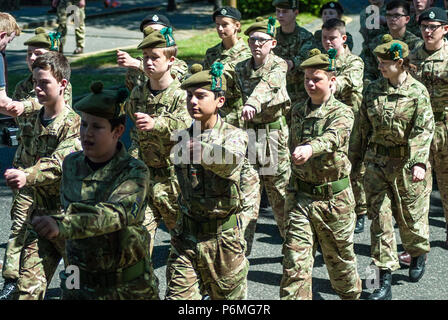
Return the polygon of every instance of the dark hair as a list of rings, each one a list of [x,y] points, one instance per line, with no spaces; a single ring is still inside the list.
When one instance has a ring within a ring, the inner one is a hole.
[[[117,127],[120,125],[124,125],[125,127],[126,121],[126,115],[123,115],[118,118],[112,119],[108,119],[108,120],[111,125],[111,131],[112,131]]]
[[[331,30],[333,29],[337,29],[341,34],[342,35],[346,35],[346,26],[345,22],[339,19],[335,18],[328,20],[323,24],[322,29]]]
[[[220,97],[225,97],[226,92],[223,90],[219,91],[215,91],[213,92],[214,94],[215,100],[219,98]]]
[[[61,81],[63,79],[70,80],[71,70],[70,65],[66,57],[60,53],[54,51],[50,51],[38,56],[32,65],[32,70],[39,68],[45,70],[50,70],[52,74],[57,81]]]
[[[398,8],[403,8],[405,12],[405,13],[408,17],[410,13],[410,7],[409,3],[403,0],[393,0],[386,4],[386,11],[389,11]]]

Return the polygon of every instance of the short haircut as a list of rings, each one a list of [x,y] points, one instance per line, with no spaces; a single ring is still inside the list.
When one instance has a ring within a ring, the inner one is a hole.
[[[114,119],[110,119],[108,120],[111,125],[111,131],[112,131],[117,127],[120,125],[126,126],[126,115],[123,115],[118,118]]]
[[[334,18],[327,21],[323,24],[322,29],[330,30],[334,29],[338,30],[341,34],[342,35],[346,35],[346,29],[345,22],[339,19],[335,18]]]
[[[62,81],[62,79],[70,80],[71,70],[70,65],[66,57],[62,53],[51,51],[37,57],[32,66],[32,70],[39,68],[45,70],[50,70],[52,75],[54,76],[57,81]]]
[[[14,17],[8,13],[2,12],[0,12],[0,32],[6,32],[9,37],[14,31],[16,36],[19,36],[21,31]]]
[[[219,90],[221,91],[213,91],[215,99],[215,100],[221,97],[225,97],[226,93],[224,90]]]
[[[409,16],[410,14],[410,6],[408,2],[403,0],[393,0],[386,4],[386,11],[389,11],[398,8],[403,8],[406,15]]]
[[[164,48],[163,47],[163,52],[166,58],[176,57],[178,52],[178,48],[177,45],[176,45],[168,47]]]

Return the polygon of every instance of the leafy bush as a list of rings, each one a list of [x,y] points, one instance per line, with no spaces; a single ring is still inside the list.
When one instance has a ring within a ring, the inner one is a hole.
[[[244,18],[252,17],[261,16],[275,11],[272,5],[273,0],[237,0],[237,5],[242,14]],[[330,1],[331,0],[299,0],[299,12],[308,12],[315,15],[318,15],[322,5]]]

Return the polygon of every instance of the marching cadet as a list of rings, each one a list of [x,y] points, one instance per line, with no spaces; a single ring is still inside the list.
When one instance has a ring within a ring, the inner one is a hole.
[[[61,189],[61,197],[64,213],[58,216],[35,217],[32,222],[35,229],[41,237],[51,240],[65,241],[68,265],[79,268],[78,288],[71,289],[66,286],[68,274],[62,277],[63,299],[90,300],[158,299],[158,289],[149,252],[150,236],[143,224],[149,188],[149,170],[143,162],[133,158],[119,140],[125,129],[126,115],[124,109],[124,102],[127,96],[127,90],[104,90],[101,81],[91,84],[92,92],[75,105],[76,110],[81,113],[81,122],[80,131],[83,150],[69,156],[63,161]]]
[[[351,53],[349,47],[345,43],[347,38],[345,24],[342,20],[336,19],[331,19],[326,21],[322,27],[321,38],[322,36],[321,44],[328,53],[330,57],[335,59],[336,67],[335,71],[336,77],[336,88],[333,94],[337,100],[351,107],[354,114],[354,123],[357,124],[359,117],[359,109],[362,103],[363,77],[364,64],[361,58]],[[365,168],[361,162],[358,167],[352,167],[352,171],[350,175],[351,182],[356,203],[355,212],[357,216],[357,221],[355,229],[355,233],[360,233],[364,231],[365,216],[367,212],[365,196],[362,180]],[[349,145],[349,159],[352,160],[350,149],[352,142]],[[353,132],[350,137],[350,143],[353,139]]]
[[[32,99],[22,102],[14,102],[6,107],[3,112],[11,116],[21,118],[21,141],[23,148],[20,168],[7,170],[4,175],[8,185],[13,189],[19,190],[23,188],[27,188],[32,191],[32,206],[29,218],[58,215],[61,211],[60,192],[60,183],[63,159],[72,152],[80,150],[79,131],[80,117],[65,103],[64,94],[71,75],[70,66],[67,60],[63,55],[56,52],[47,52],[36,59],[32,65],[34,88],[38,102]],[[28,223],[25,238],[24,247],[20,263],[20,273],[17,285],[20,299],[44,299],[46,289],[62,257],[65,257],[64,242],[59,240],[48,240],[39,236],[33,228]],[[38,108],[38,103],[44,107]]]
[[[285,116],[289,111],[291,102],[286,87],[287,62],[272,52],[277,43],[275,37],[275,18],[270,17],[269,19],[255,22],[244,33],[249,36],[248,42],[253,56],[236,64],[234,68],[236,88],[242,95],[243,104],[242,119],[246,121],[245,127],[255,130],[258,140],[249,150],[249,158],[259,172],[260,180],[266,190],[281,236],[284,237],[284,204],[285,190],[290,174],[289,154],[287,150],[288,128]]]
[[[72,54],[82,54],[84,50],[85,42],[85,12],[86,0],[53,0],[53,6],[57,8],[57,12],[58,26],[57,31],[61,36],[61,43],[59,48],[59,52],[63,53],[63,48],[66,42],[67,26],[67,16],[71,13],[66,11],[72,6],[76,6],[79,8],[73,13],[77,16],[75,28],[76,48]]]
[[[391,286],[392,282],[392,272],[400,268],[397,251],[393,220],[397,222],[404,249],[413,257],[408,273],[410,281],[417,282],[423,276],[425,269],[425,258],[430,249],[429,238],[429,223],[428,218],[432,181],[431,166],[429,162],[430,147],[434,132],[434,122],[428,90],[408,72],[409,67],[408,48],[404,42],[394,39],[389,35],[384,35],[382,44],[375,49],[374,54],[378,57],[379,67],[383,77],[369,84],[365,92],[361,109],[359,126],[361,143],[358,147],[366,166],[366,171],[364,181],[369,219],[371,219],[371,254],[373,265],[379,269],[380,287],[371,293],[368,300],[390,300],[392,296]]]
[[[394,0],[386,4],[386,19],[389,32],[388,32],[394,39],[399,40],[407,44],[411,52],[423,40],[407,30],[407,26],[410,19],[410,8],[409,3],[403,0]],[[383,35],[378,35],[368,44],[369,50],[365,52],[364,58],[365,68],[364,79],[366,80],[366,84],[377,79],[381,76],[381,72],[379,71],[377,59],[373,52],[376,47],[381,44]]]
[[[175,225],[178,214],[178,207],[177,202],[179,187],[172,162],[169,157],[171,148],[177,143],[170,138],[174,131],[188,128],[191,122],[186,106],[186,92],[180,88],[180,83],[178,79],[172,76],[171,69],[177,53],[177,47],[172,35],[172,28],[168,27],[158,31],[153,31],[139,44],[138,49],[142,49],[144,68],[148,78],[146,82],[134,88],[127,103],[126,109],[129,116],[136,126],[131,129],[131,145],[128,152],[136,158],[140,159],[149,167],[150,177],[150,185],[145,224],[151,235],[151,242],[150,247],[152,252],[156,230],[161,218],[170,231]]]
[[[16,283],[19,277],[20,259],[24,241],[26,228],[25,222],[32,206],[32,189],[26,187],[19,190],[15,190],[11,212],[11,218],[12,222],[11,231],[5,253],[2,275],[4,279],[7,279],[7,285],[11,290],[5,289],[0,295],[0,299],[3,299],[14,294],[12,289],[16,288],[12,284]],[[28,47],[26,61],[28,68],[31,72],[29,76],[18,83],[12,96],[13,101],[20,101],[33,99],[38,102],[34,88],[32,66],[37,57],[49,51],[58,51],[59,40],[55,33],[47,34],[43,28],[36,28],[35,35],[24,43]],[[12,164],[15,169],[23,168],[22,159],[26,159],[25,149],[21,141],[21,135],[17,134],[19,145],[18,146]],[[72,88],[69,82],[64,91],[64,98],[66,106],[71,107],[72,101]],[[20,129],[27,123],[27,118],[16,117],[15,119]],[[40,109],[41,105],[37,103],[32,105]]]
[[[285,209],[285,240],[283,246],[283,275],[280,286],[280,299],[312,299],[312,271],[315,253],[318,243],[320,245],[332,286],[341,299],[358,299],[362,291],[361,280],[357,271],[357,264],[353,244],[353,237],[356,218],[354,210],[355,202],[349,178],[351,167],[348,157],[349,139],[354,120],[353,109],[335,98],[331,91],[337,79],[334,74],[335,61],[326,54],[322,54],[317,48],[310,51],[310,57],[300,65],[305,71],[305,87],[309,97],[303,104],[296,104],[291,111],[291,120],[289,147],[292,157],[292,174],[288,185]]]
[[[424,84],[430,93],[432,109],[434,114],[435,126],[435,132],[431,147],[430,161],[436,175],[438,188],[440,192],[447,226],[447,238],[444,246],[448,249],[448,143],[447,139],[448,133],[447,129],[448,95],[448,41],[445,37],[448,33],[448,21],[446,11],[438,7],[434,7],[425,11],[420,15],[419,22],[424,42],[412,51],[410,55],[411,63],[417,66],[416,78]]]
[[[148,79],[144,69],[143,60],[141,57],[133,58],[126,52],[117,49],[117,64],[128,69],[125,76],[125,84],[129,91],[132,92],[133,88],[146,83]],[[153,30],[159,31],[165,28],[173,28],[169,20],[166,16],[159,14],[150,14],[143,19],[140,25],[140,30],[143,34],[143,38],[147,37]],[[188,70],[188,65],[182,60],[175,57],[173,64],[171,67],[171,74],[176,77],[181,81],[185,78]],[[146,31],[145,31],[147,27],[151,27]]]
[[[329,20],[334,19],[338,19],[343,21],[343,16],[344,10],[342,6],[339,2],[332,1],[327,3],[326,3],[321,7],[320,12],[323,24]],[[322,44],[322,30],[316,30],[314,34],[315,41],[319,50],[323,51],[325,50]],[[352,52],[353,49],[353,36],[348,32],[346,32],[346,39],[345,43]]]
[[[171,248],[167,266],[167,286],[166,299],[201,299],[206,294],[212,299],[245,299],[247,295],[247,278],[249,263],[245,255],[245,243],[237,217],[242,208],[240,186],[241,170],[247,149],[248,135],[243,131],[223,121],[218,112],[225,102],[226,80],[222,73],[223,65],[217,61],[210,70],[197,72],[182,83],[182,88],[188,91],[187,103],[188,111],[194,122],[192,126],[181,134],[182,155],[175,154],[176,171],[181,191],[179,202],[181,215],[171,240]]]
[[[297,25],[296,18],[299,13],[299,1],[295,0],[274,0],[272,4],[276,9],[276,16],[280,25],[275,36],[277,44],[273,50],[273,53],[282,58],[287,62],[288,68],[287,77],[286,81],[288,94],[291,100],[291,106],[298,102],[302,102],[307,99],[303,85],[303,79],[304,75],[299,66],[307,57],[308,51],[317,46],[312,33],[305,29]]]
[[[237,62],[251,57],[251,52],[248,46],[238,34],[241,30],[241,14],[238,9],[226,6],[218,9],[214,12],[213,17],[219,37],[222,39],[222,42],[206,51],[206,53],[203,63],[204,69],[209,69],[216,62],[220,62],[224,65],[230,63],[224,70],[224,74],[227,78],[228,82],[231,81],[233,70],[227,70]],[[240,215],[242,229],[246,242],[246,256],[250,254],[252,248],[259,211],[261,197],[260,192],[260,180],[257,172],[247,158],[245,158],[241,175],[241,190],[243,194],[243,209]],[[232,125],[238,128],[244,128],[244,122],[241,118],[243,104],[241,98],[241,93],[234,86],[232,90],[226,90],[225,103],[218,111],[223,120]]]

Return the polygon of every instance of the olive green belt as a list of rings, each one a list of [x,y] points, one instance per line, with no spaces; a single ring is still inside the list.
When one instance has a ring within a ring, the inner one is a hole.
[[[212,219],[208,221],[204,222],[198,222],[188,216],[184,214],[183,224],[185,230],[190,232],[190,233],[195,235],[200,234],[216,234],[220,226],[223,232],[224,231],[232,228],[237,226],[237,218],[235,214],[233,214],[223,219]]]
[[[267,126],[269,130],[281,130],[281,128],[287,125],[286,119],[284,116],[280,116],[276,121],[270,123],[260,124],[255,124],[256,129],[257,128],[261,128]]]
[[[80,279],[81,283],[90,287],[94,287],[98,286],[105,287],[112,287],[117,285],[117,284],[129,282],[141,276],[145,273],[145,258],[135,264],[118,272],[108,272],[110,273],[102,272],[89,272],[80,268]]]
[[[392,158],[401,158],[407,155],[408,151],[408,147],[406,146],[398,146],[388,147],[378,144],[374,143],[370,145],[370,148],[375,154],[385,156]]]
[[[295,181],[298,192],[299,191],[305,192],[305,193],[316,196],[329,197],[342,191],[349,187],[350,183],[349,177],[346,177],[339,180],[327,183],[320,185],[313,185],[296,178]]]
[[[442,111],[443,112],[434,112],[434,121],[436,122],[440,121],[444,121],[446,118],[446,112]]]

